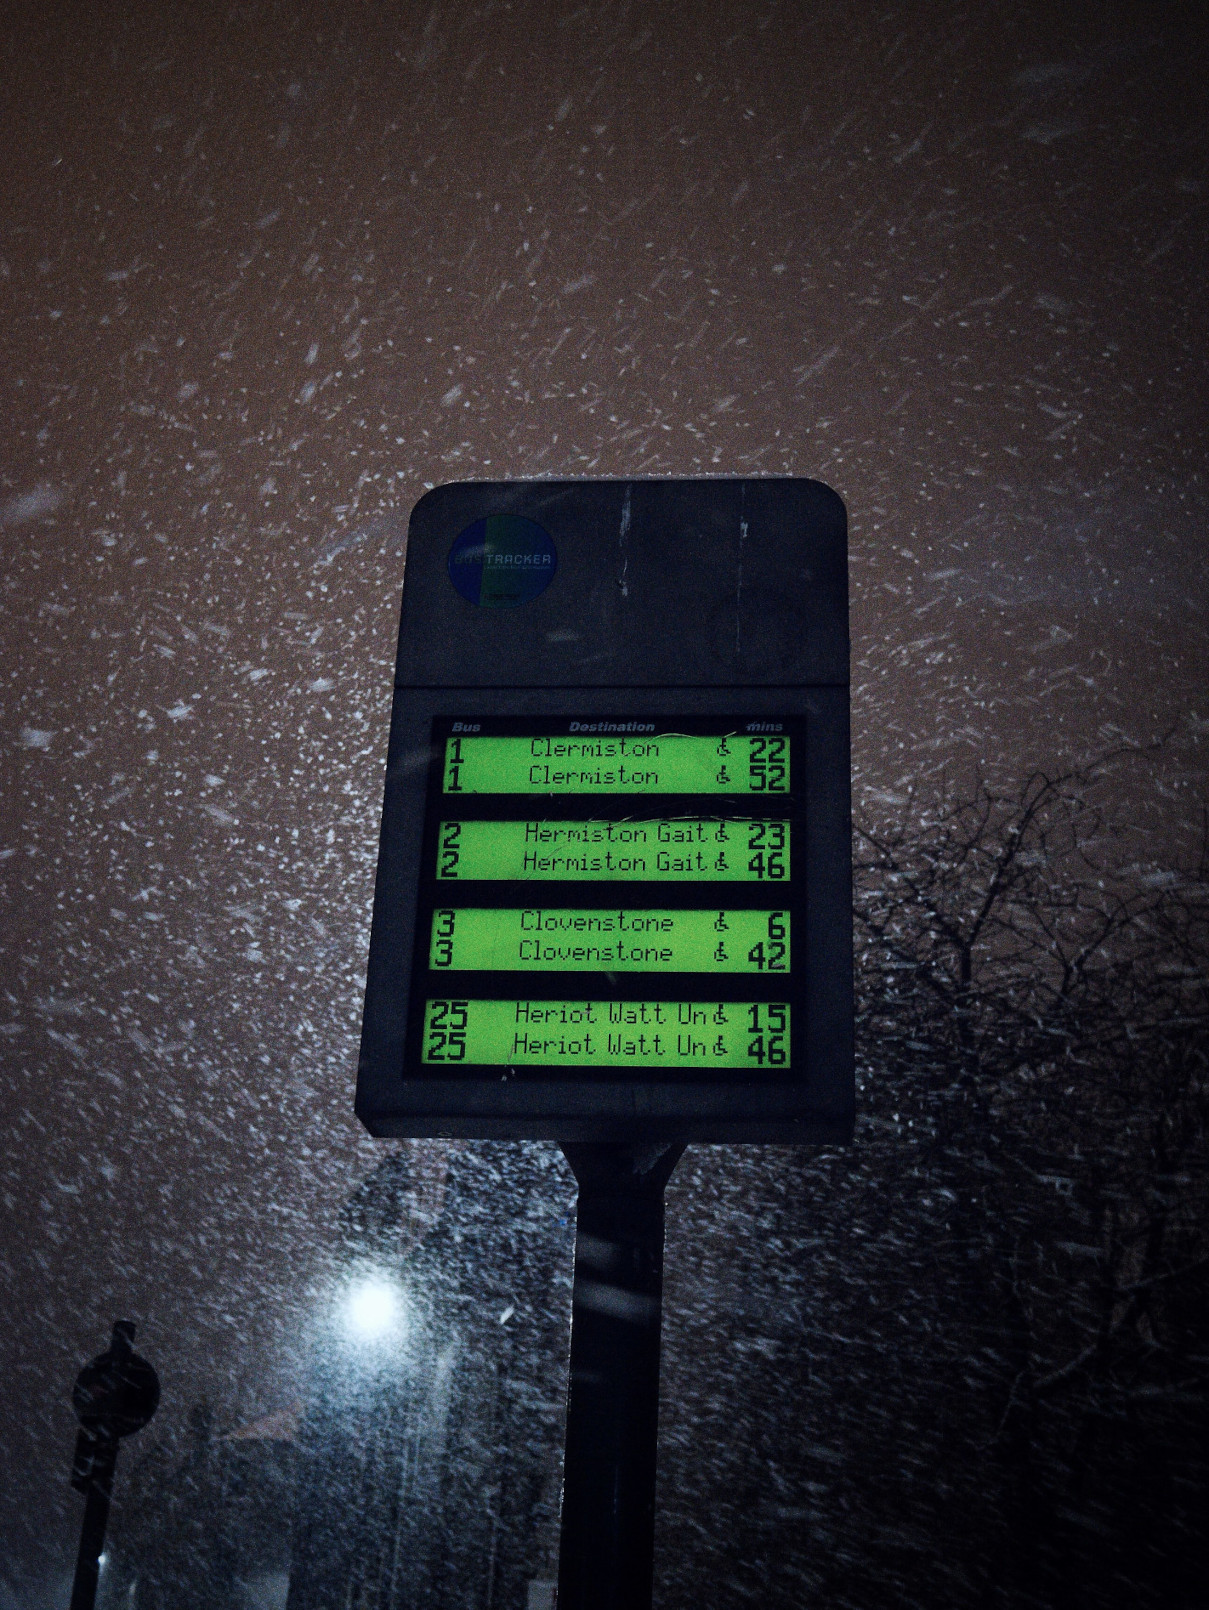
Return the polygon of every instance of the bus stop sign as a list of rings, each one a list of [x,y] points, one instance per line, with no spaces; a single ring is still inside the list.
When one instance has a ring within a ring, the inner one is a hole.
[[[357,1092],[357,1112],[373,1135],[647,1142],[842,1142],[851,1138],[854,1111],[846,522],[843,502],[827,486],[806,479],[464,482],[430,491],[411,513]]]

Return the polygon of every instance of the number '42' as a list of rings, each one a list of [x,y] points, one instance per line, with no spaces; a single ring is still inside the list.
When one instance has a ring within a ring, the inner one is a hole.
[[[747,960],[759,971],[787,971],[789,963],[788,930],[788,912],[780,911],[768,913],[767,930],[768,938],[753,945],[748,953]]]

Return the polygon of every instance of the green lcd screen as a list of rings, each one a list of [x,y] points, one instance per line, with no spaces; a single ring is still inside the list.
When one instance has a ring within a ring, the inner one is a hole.
[[[678,818],[665,820],[594,821],[519,821],[445,820],[439,824],[436,873],[438,880],[735,882],[782,882],[791,878],[789,821]]]
[[[456,736],[446,739],[442,780],[443,794],[593,794],[605,796],[642,794],[784,795],[790,791],[790,740],[783,736],[661,734],[639,737],[513,736]]]
[[[789,912],[782,910],[632,910],[445,908],[433,912],[429,965],[434,970],[522,971],[784,973],[790,969]]]
[[[732,1001],[723,1002],[429,999],[425,1003],[422,1061],[427,1064],[509,1065],[671,1069],[786,1068],[790,1062],[790,1005],[783,1003]]]

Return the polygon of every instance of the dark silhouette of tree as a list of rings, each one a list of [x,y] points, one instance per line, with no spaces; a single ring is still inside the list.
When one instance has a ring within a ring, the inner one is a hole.
[[[867,1610],[891,1606],[1194,1610],[1209,1579],[1209,1379],[1209,864],[1203,849],[1179,870],[1162,866],[1128,814],[1129,768],[1150,765],[1148,756],[1122,753],[1063,775],[1037,773],[1011,788],[979,783],[930,803],[917,793],[894,826],[861,823],[855,840],[859,1119],[853,1147],[821,1153],[691,1148],[673,1179],[670,1205],[660,1529],[661,1602]]]
[[[917,1157],[951,1198],[950,1232],[961,1251],[965,1303],[996,1336],[977,1369],[994,1422],[989,1445],[1002,1467],[1004,1529],[987,1562],[1000,1585],[1032,1593],[1060,1586],[1068,1603],[1106,1602],[1091,1589],[1108,1556],[1144,1585],[1148,1554],[1160,1603],[1194,1592],[1188,1547],[1198,1525],[1171,1485],[1193,1477],[1183,1428],[1191,1408],[1204,1428],[1209,1235],[1205,1213],[1209,1051],[1209,859],[1178,872],[1137,865],[1130,826],[1108,804],[1116,771],[1146,758],[1123,754],[1061,776],[1036,773],[1011,793],[986,786],[889,832],[866,827],[859,834],[857,926],[863,1019],[871,1083],[893,1088],[899,1124],[908,1113]],[[1100,1527],[1097,1566],[1084,1558]]]

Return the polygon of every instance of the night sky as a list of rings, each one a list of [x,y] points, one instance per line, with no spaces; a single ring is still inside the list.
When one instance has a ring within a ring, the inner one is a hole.
[[[51,1603],[69,1574],[81,1501],[68,1488],[74,1371],[129,1316],[165,1383],[156,1434],[175,1438],[202,1396],[229,1429],[293,1403],[344,1197],[384,1154],[355,1124],[352,1098],[407,513],[426,487],[461,478],[810,474],[841,493],[851,516],[855,796],[876,812],[947,775],[1065,765],[1123,740],[1167,746],[1131,786],[1158,865],[1196,816],[1209,711],[1206,611],[1206,49],[1197,7],[1101,4],[610,3],[142,4],[13,6],[4,25],[0,513],[0,1038],[7,1137],[2,1166],[5,1415],[0,1437],[0,1606]]]

